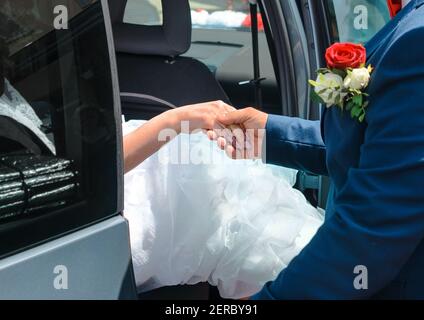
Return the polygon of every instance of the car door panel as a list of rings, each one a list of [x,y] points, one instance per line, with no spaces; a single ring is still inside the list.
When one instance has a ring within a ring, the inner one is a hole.
[[[4,259],[0,260],[0,281],[2,289],[0,293],[0,299],[46,299],[51,300],[78,299],[135,299],[135,292],[128,233],[128,223],[121,217],[116,217],[57,239]]]

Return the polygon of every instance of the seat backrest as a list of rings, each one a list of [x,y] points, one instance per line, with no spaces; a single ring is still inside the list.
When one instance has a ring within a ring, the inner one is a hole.
[[[191,14],[188,0],[162,0],[163,26],[149,26],[124,23],[124,14],[127,0],[109,0],[115,41],[123,114],[130,119],[148,119],[168,109],[185,105],[208,101],[219,100],[230,102],[226,94],[209,69],[203,63],[191,58],[181,57],[191,46]]]

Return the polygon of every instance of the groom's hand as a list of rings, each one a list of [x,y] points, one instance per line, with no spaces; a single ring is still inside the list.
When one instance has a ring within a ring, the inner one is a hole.
[[[262,147],[265,135],[265,129],[268,118],[267,114],[253,108],[245,108],[247,109],[238,110],[218,116],[217,120],[227,128],[223,131],[219,132],[218,130],[210,131],[208,133],[209,138],[218,142],[219,147],[225,151],[230,158],[237,159],[257,159],[262,157]]]

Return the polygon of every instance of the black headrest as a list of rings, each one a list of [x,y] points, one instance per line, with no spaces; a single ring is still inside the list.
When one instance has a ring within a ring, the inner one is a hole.
[[[119,52],[147,55],[166,56],[174,57],[184,53],[190,48],[191,42],[191,16],[189,0],[162,0],[163,22],[163,26],[152,26],[123,23],[123,17],[127,0],[109,0],[109,4],[110,8],[114,34],[116,51]]]

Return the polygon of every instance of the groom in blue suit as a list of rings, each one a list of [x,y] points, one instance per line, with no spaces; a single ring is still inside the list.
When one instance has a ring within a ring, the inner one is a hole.
[[[325,109],[321,122],[265,114],[252,108],[236,111],[222,117],[220,121],[227,125],[242,125],[247,129],[266,129],[266,162],[330,177],[333,185],[326,214],[326,221],[309,244],[274,281],[266,284],[262,291],[252,298],[260,299],[424,299],[424,0],[412,0],[376,37],[367,44],[367,63],[375,68],[367,91],[370,96],[366,119],[362,124],[337,107]]]

